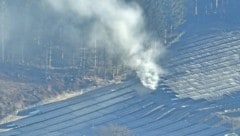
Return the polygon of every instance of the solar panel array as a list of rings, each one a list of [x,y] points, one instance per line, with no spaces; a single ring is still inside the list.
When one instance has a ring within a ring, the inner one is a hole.
[[[10,130],[5,132],[0,132],[0,135],[7,136],[90,136],[95,135],[101,127],[110,124],[116,124],[122,126],[126,126],[134,135],[141,136],[157,136],[161,135],[172,136],[213,136],[236,135],[240,133],[240,109],[239,66],[240,34],[237,32],[214,34],[183,40],[169,49],[174,52],[169,57],[168,69],[170,73],[162,79],[157,90],[151,91],[145,88],[137,81],[128,81],[121,84],[112,85],[91,91],[85,94],[67,100],[40,106],[34,108],[19,112],[19,116],[27,116],[26,118],[0,125],[1,130]]]
[[[236,31],[235,32],[221,33],[217,33],[200,37],[193,38],[184,40],[179,44],[173,47],[172,51],[174,52],[172,56],[169,57],[170,59],[168,63],[168,69],[171,69],[171,74],[169,79],[167,82],[172,89],[179,94],[178,96],[183,98],[188,97],[195,99],[202,99],[200,98],[209,99],[215,99],[216,97],[220,97],[225,94],[230,94],[233,92],[240,90],[240,33]]]

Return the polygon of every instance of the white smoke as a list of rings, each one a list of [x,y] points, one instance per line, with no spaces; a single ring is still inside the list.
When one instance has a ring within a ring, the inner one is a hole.
[[[143,85],[151,89],[156,89],[159,81],[159,76],[163,74],[163,70],[157,65],[155,61],[162,53],[163,49],[160,44],[156,44],[157,42],[153,45],[144,27],[144,21],[141,9],[137,4],[131,3],[126,3],[122,0],[103,0],[105,1],[97,0],[48,0],[51,6],[55,8],[59,12],[65,14],[73,14],[82,21],[87,20],[91,20],[91,24],[92,26],[89,35],[92,41],[96,41],[102,44],[96,44],[99,46],[103,46],[107,49],[109,53],[114,55],[118,54],[122,61],[129,67],[134,70],[135,70]]]

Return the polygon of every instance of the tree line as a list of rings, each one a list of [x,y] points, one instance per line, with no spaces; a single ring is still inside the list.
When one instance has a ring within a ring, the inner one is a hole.
[[[31,0],[20,0],[16,1],[12,0],[0,0],[0,63],[15,64],[49,70],[65,70],[74,69],[78,70],[81,77],[88,75],[107,78],[112,78],[127,72],[127,69],[124,64],[119,61],[117,57],[108,55],[106,49],[97,47],[98,41],[96,41],[89,47],[89,38],[86,36],[89,29],[87,24],[88,22],[81,22],[73,16],[64,16],[56,12],[48,6],[44,0],[33,1]],[[234,16],[233,12],[237,10],[239,4],[238,0],[124,0],[127,2],[135,2],[139,4],[142,9],[146,27],[151,36],[164,42],[162,44],[168,44],[184,30],[180,29],[193,18],[200,16],[206,16],[213,15],[224,16],[227,18]]]

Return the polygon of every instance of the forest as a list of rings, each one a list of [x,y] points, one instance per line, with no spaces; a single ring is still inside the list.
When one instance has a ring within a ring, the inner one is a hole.
[[[61,9],[61,6],[53,8],[56,1],[52,0],[0,0],[0,80],[11,80],[19,82],[37,82],[44,83],[44,87],[26,87],[28,91],[24,93],[33,94],[36,100],[24,101],[22,106],[29,104],[35,103],[48,95],[51,90],[58,91],[80,89],[89,86],[85,84],[98,85],[98,81],[107,80],[112,80],[119,81],[127,79],[127,77],[144,76],[139,72],[143,72],[152,65],[153,69],[147,69],[150,74],[154,74],[158,76],[161,72],[154,73],[158,67],[154,65],[159,63],[159,57],[163,49],[168,47],[184,35],[186,31],[191,31],[192,28],[201,28],[208,23],[212,23],[212,19],[218,20],[212,24],[227,22],[233,24],[238,24],[240,19],[239,15],[235,15],[233,11],[240,6],[239,0],[121,0],[113,0],[121,6],[115,6],[120,14],[120,16],[106,12],[107,15],[114,15],[110,18],[102,14],[88,17],[91,12],[82,13],[83,11],[76,12],[76,9]],[[125,15],[125,10],[137,16],[126,16],[128,20],[122,22],[128,25],[122,27],[119,24],[119,28],[113,27],[115,22],[110,19],[121,20],[122,14]],[[3,101],[0,104],[0,116],[19,107],[16,106],[5,111],[1,110],[1,106],[12,105],[13,100],[4,100],[8,97],[0,98]],[[90,5],[92,11],[99,10],[102,2],[98,2],[98,4]],[[14,96],[12,99],[22,99],[31,96]],[[114,32],[121,32],[126,34],[122,37]],[[131,45],[131,43],[142,44],[141,47]],[[193,23],[198,24],[198,26],[189,27]],[[121,28],[126,29],[126,32],[121,31]],[[0,88],[5,93],[6,93],[5,88]],[[90,4],[98,1],[92,0]],[[142,64],[150,60],[150,63]],[[32,90],[40,90],[37,93]],[[48,90],[45,93],[41,90]],[[52,1],[52,5],[47,1]],[[138,62],[139,57],[142,62]],[[139,68],[141,66],[145,67],[143,69]],[[57,94],[54,91],[52,95]]]
[[[1,32],[0,37],[1,41],[0,56],[2,64],[13,64],[47,70],[78,70],[78,77],[91,76],[97,76],[103,78],[112,78],[116,77],[120,74],[126,72],[126,68],[123,62],[116,55],[112,55],[107,52],[105,47],[99,49],[100,42],[96,40],[91,43],[88,35],[90,27],[89,22],[84,22],[72,15],[62,15],[56,12],[47,5],[46,0],[33,1],[31,0],[21,0],[17,1],[11,0],[1,0],[0,11]],[[157,0],[153,1],[142,0],[140,1],[136,1],[139,5],[143,7],[143,12],[146,22],[147,29],[152,36],[163,41],[163,44],[168,44],[170,36],[170,34],[177,34],[181,33],[176,31],[178,27],[184,24],[186,17],[185,4],[184,0],[175,2],[166,0],[158,1]],[[165,11],[170,8],[173,10]]]
[[[20,65],[42,69],[56,70],[77,69],[80,77],[87,75],[92,76],[97,76],[107,78],[112,78],[122,73],[127,72],[123,62],[115,55],[108,54],[105,48],[99,48],[98,44],[103,44],[96,40],[93,42],[89,42],[90,39],[87,34],[90,28],[89,22],[84,22],[72,15],[62,15],[56,12],[43,0],[36,1],[28,0],[21,0],[17,1],[11,0],[0,0],[0,19],[1,25],[0,29],[1,49],[0,55],[1,63],[4,63]],[[177,0],[126,0],[126,2],[135,2],[139,4],[143,11],[143,15],[145,20],[145,25],[149,34],[156,39],[160,39],[163,44],[167,45],[183,31],[181,28],[187,23],[191,22],[192,18],[198,18],[195,16],[202,16],[210,18],[214,15],[220,18],[231,18],[231,9],[233,10],[238,7],[236,3],[234,4],[233,0]]]
[[[129,58],[125,57],[120,44],[123,40],[119,39],[113,41],[110,33],[101,34],[99,31],[107,31],[103,25],[91,18],[87,19],[80,17],[74,13],[62,13],[57,11],[45,0],[31,1],[33,0],[0,0],[0,61],[1,65],[5,65],[20,66],[28,68],[37,69],[45,73],[45,80],[52,73],[60,73],[64,78],[70,76],[81,80],[86,79],[96,80],[97,79],[105,79],[110,80],[114,79],[121,80],[129,76],[134,76],[134,68],[127,66]],[[202,30],[202,26],[214,19],[220,22],[228,22],[228,24],[238,24],[239,15],[233,14],[234,9],[238,8],[239,2],[235,0],[155,0],[125,0],[125,5],[135,5],[140,8],[140,13],[143,19],[138,20],[137,25],[142,25],[139,31],[143,31],[149,37],[146,41],[141,40],[142,35],[136,35],[136,39],[143,43],[145,47],[143,51],[154,46],[161,52],[161,48],[169,46],[175,42],[187,31],[184,28],[194,23],[201,26],[195,26]],[[127,45],[127,51],[133,45]],[[104,38],[99,36],[107,34]],[[18,78],[24,75],[18,74]],[[158,58],[153,61],[159,62]],[[96,5],[95,9],[99,8]]]

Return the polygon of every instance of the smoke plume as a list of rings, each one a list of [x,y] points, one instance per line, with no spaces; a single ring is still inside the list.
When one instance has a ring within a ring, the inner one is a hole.
[[[140,79],[143,85],[151,89],[156,89],[159,81],[159,76],[163,74],[163,70],[156,63],[156,59],[162,54],[163,48],[159,42],[151,42],[153,41],[149,36],[146,31],[144,27],[144,20],[142,11],[140,7],[136,4],[132,2],[127,3],[123,1],[117,0],[103,0],[105,1],[97,0],[48,0],[48,3],[59,13],[68,15],[71,14],[77,18],[82,22],[89,22],[88,25],[90,25],[88,33],[85,33],[89,36],[90,44],[95,42],[97,46],[101,47],[102,46],[106,48],[109,54],[118,55],[119,59],[120,60],[133,70],[136,71],[137,75]]]

